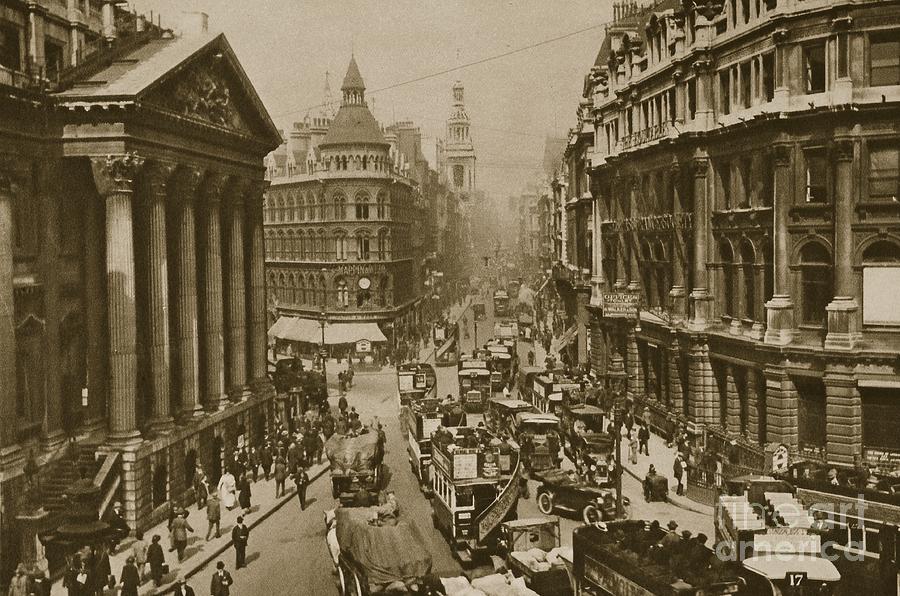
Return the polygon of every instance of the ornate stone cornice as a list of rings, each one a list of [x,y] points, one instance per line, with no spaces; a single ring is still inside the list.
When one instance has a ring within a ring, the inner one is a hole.
[[[91,157],[91,164],[93,176],[99,194],[103,197],[118,193],[132,192],[134,181],[141,171],[146,160],[133,152],[119,155],[108,155],[104,157]]]

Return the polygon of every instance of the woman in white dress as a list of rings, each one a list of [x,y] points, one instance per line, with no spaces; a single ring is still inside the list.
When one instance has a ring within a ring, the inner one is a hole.
[[[227,470],[221,477],[217,487],[221,503],[229,510],[234,508],[236,504],[236,481],[234,476]]]

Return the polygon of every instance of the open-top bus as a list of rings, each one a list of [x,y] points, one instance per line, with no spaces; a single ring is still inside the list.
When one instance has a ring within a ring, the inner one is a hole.
[[[504,317],[509,316],[510,311],[509,296],[505,290],[498,290],[493,293],[493,313],[494,317]]]
[[[403,416],[404,420],[403,424],[408,432],[408,441],[407,448],[411,470],[418,480],[423,491],[430,492],[431,436],[444,423],[444,413],[438,399],[423,399],[411,403],[409,407],[405,408]]]
[[[437,389],[436,376],[434,369],[431,365],[426,363],[411,362],[402,364],[397,368],[398,403],[399,407],[407,406],[413,400],[435,397]]]
[[[458,366],[459,400],[465,412],[475,414],[483,414],[487,408],[487,403],[491,396],[491,373],[488,367],[488,361],[464,356],[460,359]]]
[[[437,431],[432,438],[432,515],[434,524],[448,541],[455,556],[464,564],[477,563],[496,551],[501,523],[516,518],[519,493],[520,464],[518,451],[510,443],[501,441],[484,428],[457,427]]]
[[[435,364],[438,366],[451,366],[457,364],[460,350],[459,341],[459,329],[457,324],[446,321],[434,323],[432,333],[435,347]]]

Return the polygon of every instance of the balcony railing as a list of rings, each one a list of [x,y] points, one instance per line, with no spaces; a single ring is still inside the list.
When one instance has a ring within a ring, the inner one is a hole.
[[[655,141],[669,136],[673,128],[670,122],[665,122],[648,127],[624,137],[619,142],[619,151],[623,151],[631,149],[647,143]]]

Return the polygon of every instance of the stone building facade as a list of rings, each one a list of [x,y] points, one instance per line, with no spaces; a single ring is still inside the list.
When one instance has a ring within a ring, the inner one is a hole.
[[[278,133],[224,36],[208,33],[203,14],[179,36],[118,9],[115,2],[71,1],[4,7],[0,19],[6,42],[0,62],[0,289],[0,467],[3,512],[0,530],[0,581],[5,580],[19,560],[43,559],[32,533],[58,521],[66,481],[79,476],[64,454],[67,440],[81,444],[79,464],[102,489],[101,513],[113,500],[122,500],[130,527],[142,529],[164,518],[170,503],[183,499],[191,488],[191,469],[199,461],[215,481],[239,436],[250,438],[264,431],[271,393],[265,369],[265,292],[262,215],[263,157],[279,143]],[[20,515],[39,503],[22,501],[25,461],[38,464],[46,513],[31,519],[26,533]]]
[[[753,0],[705,1],[663,1],[643,10],[632,4],[619,5],[586,82],[577,131],[592,131],[589,150],[580,162],[589,174],[591,209],[575,216],[600,232],[590,250],[578,222],[575,237],[589,257],[595,370],[604,373],[613,354],[625,358],[630,395],[645,398],[658,413],[717,428],[756,445],[785,444],[795,453],[847,465],[860,455],[882,470],[895,469],[900,461],[900,363],[900,320],[893,296],[900,287],[900,137],[895,126],[900,110],[900,6],[884,1]],[[619,316],[616,293],[639,295],[641,319]],[[570,186],[582,179],[576,174],[569,182],[570,202],[581,198]]]
[[[265,200],[266,271],[272,324],[279,314],[317,320],[324,311],[330,322],[380,322],[387,337],[393,324],[412,324],[423,292],[422,247],[425,235],[421,194],[416,182],[399,171],[392,153],[392,140],[396,149],[396,130],[389,141],[365,104],[365,85],[353,58],[342,86],[343,103],[324,134],[312,148],[318,158],[307,173],[273,179]]]

